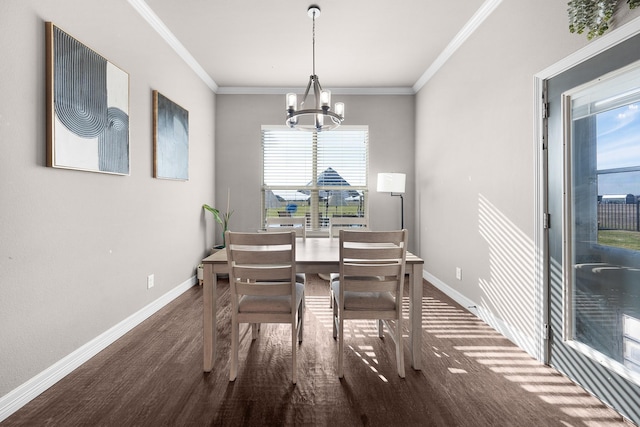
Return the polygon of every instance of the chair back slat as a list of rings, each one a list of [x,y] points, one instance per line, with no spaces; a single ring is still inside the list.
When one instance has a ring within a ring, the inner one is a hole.
[[[285,282],[267,282],[269,283],[261,282],[252,283],[242,282],[235,282],[235,286],[237,294],[259,296],[276,296],[291,295],[291,285],[289,281]]]
[[[375,260],[394,259],[401,259],[403,248],[398,246],[360,247],[354,247],[344,246],[343,253],[345,259]]]
[[[368,217],[343,217],[333,216],[329,218],[329,232],[330,238],[338,237],[340,230],[345,229],[355,229],[366,230],[368,227]]]
[[[239,281],[289,281],[291,278],[292,266],[284,266],[280,267],[274,266],[270,266],[266,267],[262,265],[256,266],[242,266],[237,264],[234,268],[234,277]]]
[[[236,265],[258,265],[262,264],[266,265],[279,264],[286,264],[290,265],[291,260],[290,247],[285,250],[280,246],[276,247],[268,247],[264,246],[258,248],[248,249],[244,248],[240,249],[233,249],[233,254]]]
[[[231,232],[234,236],[234,244],[239,246],[244,245],[252,246],[271,245],[290,245],[289,235],[291,230],[284,230],[278,233],[269,234],[261,233],[253,233]]]
[[[376,278],[372,278],[373,280],[366,281],[358,279],[350,279],[346,278],[344,282],[341,282],[341,285],[345,286],[349,292],[389,292],[394,293],[396,292],[397,282],[396,280],[376,280]]]
[[[296,235],[304,240],[306,239],[306,217],[266,217],[265,231],[270,232],[294,231]]]
[[[392,276],[399,276],[401,273],[401,266],[399,263],[391,264],[379,264],[359,263],[357,264],[345,263],[343,269],[344,275],[348,277],[351,276],[362,276],[364,272],[365,276],[383,276],[387,277]]]

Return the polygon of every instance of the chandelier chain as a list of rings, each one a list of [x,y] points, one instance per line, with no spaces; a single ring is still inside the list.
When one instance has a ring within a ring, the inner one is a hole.
[[[313,15],[312,22],[313,20],[312,31],[312,57],[313,55],[312,64],[312,74],[316,76],[315,67],[315,25],[316,11],[313,11]]]

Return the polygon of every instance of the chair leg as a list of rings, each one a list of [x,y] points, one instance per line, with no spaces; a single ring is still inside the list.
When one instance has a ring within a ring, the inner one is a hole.
[[[396,353],[398,374],[401,378],[405,378],[404,355],[403,349],[402,332],[402,322],[401,317],[396,320],[396,326],[395,330],[396,336]]]
[[[239,325],[235,320],[232,320],[231,341],[231,358],[229,377],[229,381],[235,381],[237,374],[238,362],[239,342]]]
[[[384,328],[383,321],[380,319],[378,319],[378,336],[379,338],[383,338],[384,334]]]
[[[292,344],[292,383],[296,385],[297,379],[297,340],[296,340],[298,333],[297,322],[293,322],[291,326],[292,334],[291,338]]]
[[[339,343],[338,353],[338,374],[339,378],[344,378],[343,366],[344,360],[343,362],[344,352],[344,321],[342,317],[340,317],[339,322],[339,335],[338,339]],[[334,300],[334,307],[336,305]]]
[[[303,339],[304,320],[306,307],[305,306],[305,299],[303,294],[303,297],[301,301],[300,306],[298,309],[298,316],[297,320],[298,328],[298,343],[302,343]]]
[[[251,324],[252,332],[252,340],[254,340],[258,338],[260,329],[260,324],[258,323],[253,323]]]
[[[329,282],[330,299],[330,303],[329,307],[332,308],[334,303],[334,298],[332,286],[333,280],[332,281],[330,277]],[[332,272],[328,275],[331,277]]]
[[[333,307],[332,321],[333,327],[333,338],[335,339],[337,338],[338,330],[338,323],[337,325],[338,319],[338,311],[337,304],[334,300],[332,305]],[[333,301],[333,296],[332,299]]]

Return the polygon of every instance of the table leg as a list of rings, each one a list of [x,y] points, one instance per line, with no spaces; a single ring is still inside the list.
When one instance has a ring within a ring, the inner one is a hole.
[[[410,328],[409,332],[410,338],[410,342],[411,362],[414,370],[421,370],[421,357],[422,335],[422,299],[423,295],[422,276],[422,265],[417,263],[412,265],[409,278],[410,284],[410,299],[409,303],[410,309]]]
[[[215,359],[216,347],[216,335],[217,288],[217,277],[213,272],[213,268],[212,264],[204,264],[203,305],[203,333],[204,355],[204,372],[210,372],[213,368],[213,364]]]

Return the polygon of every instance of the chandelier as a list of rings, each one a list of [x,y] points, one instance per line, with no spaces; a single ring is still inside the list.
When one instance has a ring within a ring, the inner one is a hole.
[[[312,43],[313,49],[313,67],[311,75],[299,109],[297,103],[297,95],[294,93],[287,93],[286,98],[286,125],[292,128],[307,131],[315,131],[320,132],[338,128],[344,119],[344,104],[340,102],[335,103],[334,111],[330,111],[331,96],[331,92],[327,90],[323,90],[318,77],[315,72],[315,20],[320,14],[320,8],[316,5],[309,6],[307,14],[313,21]],[[311,89],[315,102],[314,108],[303,109]]]

